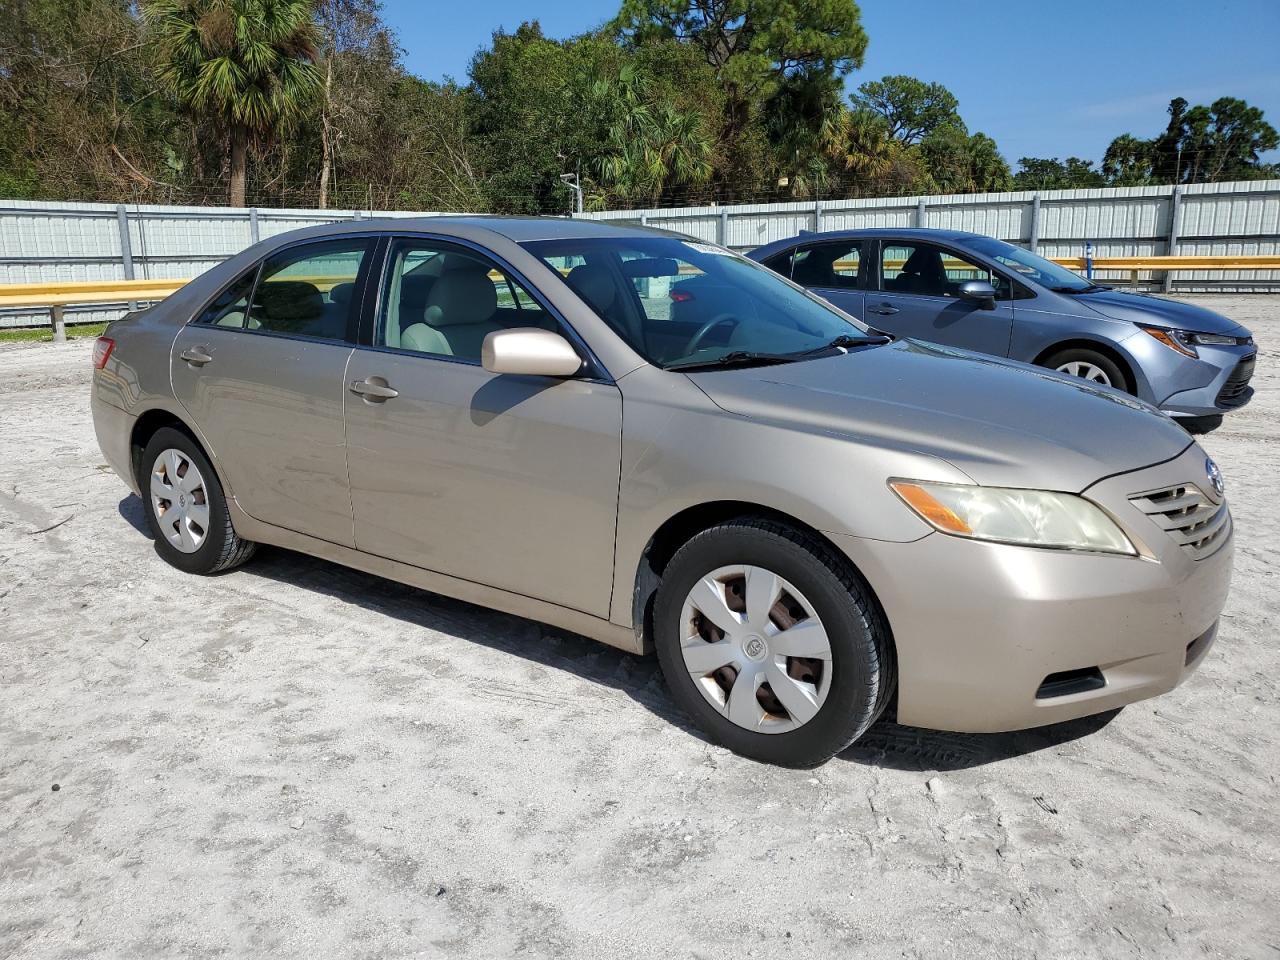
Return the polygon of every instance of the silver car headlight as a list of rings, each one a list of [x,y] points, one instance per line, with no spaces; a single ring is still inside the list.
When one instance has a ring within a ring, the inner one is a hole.
[[[1143,331],[1164,345],[1185,356],[1198,358],[1197,345],[1205,346],[1214,345],[1247,345],[1252,341],[1252,337],[1240,337],[1178,329],[1169,329],[1139,325]]]
[[[1091,501],[1073,494],[1023,489],[990,487],[896,479],[889,482],[890,488],[920,517],[941,532],[972,539],[1039,547],[1135,555],[1137,550],[1112,518]]]

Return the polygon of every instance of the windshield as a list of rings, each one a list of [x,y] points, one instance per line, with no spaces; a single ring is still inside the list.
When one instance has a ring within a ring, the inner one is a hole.
[[[1054,290],[1069,292],[1081,292],[1094,289],[1096,285],[1064,267],[1028,251],[1003,241],[987,237],[965,238],[961,241],[963,245],[998,261],[1011,269],[1022,278]]]
[[[838,338],[863,336],[867,331],[823,301],[795,287],[765,267],[715,245],[667,237],[620,237],[549,240],[525,243],[524,247],[561,275],[567,285],[640,355],[659,367],[744,360],[743,355],[768,354],[775,362],[787,355],[818,351]]]

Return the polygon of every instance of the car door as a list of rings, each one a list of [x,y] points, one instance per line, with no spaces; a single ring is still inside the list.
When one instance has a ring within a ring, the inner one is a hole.
[[[867,291],[866,322],[889,333],[1001,356],[1008,356],[1014,316],[1012,284],[1006,278],[966,256],[937,244],[911,239],[881,241],[873,290]],[[992,310],[959,297],[959,286],[970,279],[991,281],[998,295]]]
[[[350,481],[358,550],[604,617],[608,615],[620,463],[622,403],[620,391],[597,370],[572,379],[490,374],[480,364],[480,349],[487,332],[513,327],[540,327],[569,333],[539,298],[495,260],[470,247],[421,237],[395,239],[388,249],[373,330],[352,356],[347,375],[346,415]]]
[[[863,319],[865,306],[865,268],[862,254],[866,241],[856,239],[800,244],[789,253],[789,263],[781,263],[776,268],[771,260],[768,265],[858,319]]]
[[[227,287],[175,340],[171,361],[174,392],[215,455],[239,506],[259,520],[345,546],[355,545],[347,475],[343,410],[345,400],[344,377],[358,323],[357,308],[377,238],[370,236],[349,236],[294,244],[275,253]]]

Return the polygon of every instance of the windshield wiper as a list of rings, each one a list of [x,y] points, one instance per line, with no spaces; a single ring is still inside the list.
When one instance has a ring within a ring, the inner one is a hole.
[[[1063,286],[1049,287],[1048,289],[1053,292],[1069,294],[1082,294],[1114,289],[1110,286],[1094,284],[1091,284],[1085,287],[1073,287]]]
[[[793,362],[799,354],[780,354],[744,351],[733,351],[713,359],[683,361],[666,365],[664,369],[684,371],[698,369],[712,369],[736,366],[761,365]]]
[[[824,345],[795,355],[806,356],[837,348],[848,348],[857,346],[882,345],[892,342],[893,337],[883,333],[858,335],[841,334]]]

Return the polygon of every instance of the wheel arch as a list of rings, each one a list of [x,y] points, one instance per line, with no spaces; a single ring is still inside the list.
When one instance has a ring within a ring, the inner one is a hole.
[[[1032,363],[1038,366],[1047,366],[1047,360],[1055,354],[1066,350],[1077,349],[1091,350],[1105,356],[1117,365],[1126,378],[1131,393],[1137,394],[1142,385],[1139,378],[1139,368],[1128,355],[1109,342],[1085,337],[1075,337],[1054,342],[1038,353]]]
[[[130,436],[130,464],[135,481],[142,487],[142,456],[147,444],[157,431],[165,427],[173,428],[188,435],[204,454],[213,466],[216,477],[228,502],[232,501],[232,492],[219,460],[197,428],[169,407],[156,406],[143,412],[135,420]]]
[[[892,625],[874,588],[854,562],[828,537],[815,527],[786,512],[757,503],[741,500],[720,500],[700,503],[686,507],[668,518],[653,532],[645,546],[632,582],[632,623],[644,650],[649,653],[653,650],[652,625],[654,600],[659,583],[668,564],[679,548],[699,533],[716,525],[740,518],[764,519],[787,526],[822,544],[844,563],[860,581],[880,610],[889,629],[889,643],[893,644]]]

